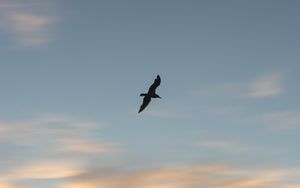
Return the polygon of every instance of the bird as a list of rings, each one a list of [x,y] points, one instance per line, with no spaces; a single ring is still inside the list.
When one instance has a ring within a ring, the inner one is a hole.
[[[140,96],[144,96],[142,105],[141,105],[139,110],[138,113],[142,112],[147,106],[150,102],[152,97],[153,98],[158,98],[162,99],[161,98],[160,96],[156,94],[156,88],[160,85],[161,81],[161,79],[159,75],[157,75],[156,79],[155,79],[153,84],[149,87],[148,93],[141,93]]]

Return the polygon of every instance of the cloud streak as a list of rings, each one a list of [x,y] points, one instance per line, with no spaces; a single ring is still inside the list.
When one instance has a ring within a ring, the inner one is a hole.
[[[84,120],[78,119],[73,117],[57,115],[49,115],[29,120],[25,121],[13,122],[0,122],[0,142],[3,141],[17,145],[32,146],[46,144],[50,147],[56,148],[55,150],[58,152],[71,152],[86,153],[93,152],[91,153],[104,152],[110,152],[116,149],[116,146],[109,145],[105,145],[95,140],[90,136],[94,131],[99,129],[102,125],[100,123]]]
[[[76,187],[85,188],[99,188],[103,187],[108,188],[122,187],[133,188],[196,188],[200,187],[213,188],[247,188],[252,187],[261,188],[265,187],[272,188],[288,188],[292,186],[300,186],[300,182],[289,182],[289,176],[299,177],[299,169],[269,169],[265,170],[253,169],[239,169],[227,165],[213,164],[209,165],[201,164],[197,165],[176,166],[165,168],[147,169],[136,171],[124,171],[93,169],[86,170],[83,174],[68,179],[62,186],[62,188],[78,188]]]
[[[226,151],[235,152],[243,152],[247,151],[247,150],[246,146],[244,146],[240,143],[235,141],[225,140],[204,140],[195,144],[197,147],[201,147],[210,149]]]
[[[132,170],[121,168],[82,168],[67,162],[65,163],[54,163],[50,161],[45,161],[22,166],[15,169],[0,178],[0,187],[11,187],[15,188],[15,186],[10,186],[14,182],[22,180],[29,180],[33,181],[37,180],[46,181],[56,181],[58,185],[54,188],[114,188],[118,187],[135,188],[196,188],[200,187],[213,188],[266,188],[285,188],[300,187],[300,181],[296,180],[300,178],[300,169],[293,168],[285,169],[277,168],[269,169],[239,168],[223,164],[196,164],[190,165],[172,166],[160,168],[144,169]],[[29,185],[25,183],[23,186]]]
[[[11,156],[5,155],[0,155],[0,161],[6,161],[4,166],[0,172],[0,187],[7,187],[18,188],[22,184],[15,185],[15,182],[40,181],[44,181],[45,183],[58,182],[62,179],[72,177],[82,173],[82,166],[89,162],[95,153],[99,157],[101,153],[111,153],[119,150],[119,145],[113,144],[104,144],[93,137],[93,133],[103,126],[101,123],[77,118],[69,116],[57,115],[47,115],[24,121],[0,122],[0,149],[9,147],[11,152],[15,155]],[[35,187],[31,184],[24,183],[23,186]]]
[[[61,147],[63,151],[73,152],[82,153],[101,153],[112,152],[116,150],[117,146],[115,146],[109,145],[111,146],[96,143],[89,141],[85,140],[73,139],[66,139],[62,141],[62,145]]]
[[[73,164],[69,161],[40,161],[38,162],[34,162],[23,165],[9,171],[4,175],[1,176],[0,180],[10,181],[32,179],[56,179],[70,177],[74,176],[80,173],[79,169],[73,162]]]
[[[275,112],[266,114],[261,117],[262,121],[273,127],[276,127],[282,129],[300,128],[300,112],[296,111],[284,111],[282,112]]]
[[[49,35],[48,30],[50,26],[50,24],[54,21],[50,18],[45,16],[37,15],[32,14],[27,12],[25,13],[15,12],[17,13],[10,13],[7,18],[10,24],[11,29],[17,37],[17,41],[21,44],[25,46],[36,46],[46,44],[49,40]]]
[[[281,95],[284,91],[283,83],[284,77],[284,75],[280,73],[271,73],[263,75],[262,75],[255,78],[249,81],[240,84],[238,83],[225,83],[217,85],[215,85],[205,89],[204,91],[198,92],[196,93],[200,93],[206,95],[215,95],[224,94],[249,98],[265,98],[277,96]]]
[[[0,28],[8,32],[15,40],[19,45],[28,47],[29,46],[39,46],[47,44],[50,40],[51,36],[51,31],[55,22],[58,19],[48,14],[44,13],[48,11],[40,11],[43,10],[48,10],[53,7],[46,1],[4,1],[6,0],[0,2],[0,14],[2,19],[0,19]]]
[[[26,186],[27,187],[23,186],[19,186],[11,184],[3,183],[0,182],[0,188],[30,188]]]
[[[283,87],[282,82],[283,78],[281,74],[275,73],[267,75],[265,75],[258,78],[250,83],[248,87],[249,87],[247,95],[250,97],[260,98],[263,97],[270,97],[280,95],[282,92],[283,94]]]
[[[65,157],[46,159],[41,156],[32,157],[17,165],[11,165],[9,169],[0,171],[0,187],[16,188],[27,187],[33,188],[38,187],[34,182],[43,182],[50,185],[55,184],[54,188],[113,188],[117,187],[136,188],[196,188],[200,187],[213,188],[247,188],[251,187],[260,188],[288,188],[300,186],[300,182],[295,180],[300,179],[300,169],[267,169],[258,169],[246,167],[237,167],[225,164],[189,164],[178,166],[168,166],[152,168],[132,168],[129,166],[120,168],[116,167],[108,168],[101,168],[93,163],[92,168],[89,162],[91,158],[89,155],[83,155],[83,157],[78,159],[71,157],[73,155],[64,155]],[[69,153],[78,152],[84,154],[98,152],[111,152],[117,149],[112,144],[107,145],[100,143],[95,140],[90,140],[90,133],[102,124],[67,116],[51,115],[26,121],[6,123],[0,123],[2,129],[0,142],[11,143],[19,145],[25,145],[27,149],[34,148],[38,145],[44,147],[51,152],[51,156],[62,156],[62,155],[52,155],[58,153]],[[209,147],[214,149],[237,150],[244,147],[238,143],[226,140],[210,140],[206,142],[202,142],[202,147]],[[44,152],[45,150],[39,149],[38,152]]]

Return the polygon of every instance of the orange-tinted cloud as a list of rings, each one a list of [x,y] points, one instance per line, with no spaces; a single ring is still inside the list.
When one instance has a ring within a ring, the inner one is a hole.
[[[20,186],[10,184],[2,183],[0,181],[0,188],[28,188],[30,187]]]
[[[62,151],[69,152],[89,153],[98,153],[111,152],[117,150],[117,147],[115,146],[110,146],[93,142],[92,141],[76,139],[62,139],[61,142],[60,149],[61,147]]]
[[[264,187],[273,188],[281,188],[300,187],[300,182],[297,183],[293,182],[289,182],[288,178],[294,174],[294,170],[283,170],[279,169],[274,171],[270,170],[257,170],[249,169],[249,171],[237,169],[224,165],[194,165],[192,166],[186,166],[155,169],[135,171],[109,171],[92,169],[78,176],[76,176],[66,181],[61,188],[113,188],[117,187],[136,188],[197,188],[201,187],[210,188],[266,188]],[[298,178],[300,177],[298,173]]]
[[[72,177],[81,173],[83,171],[79,168],[78,164],[79,165],[78,161],[66,160],[61,160],[59,161],[41,161],[33,162],[16,167],[15,168],[8,171],[4,174],[1,175],[0,180],[5,181],[11,181],[31,179],[54,179]]]

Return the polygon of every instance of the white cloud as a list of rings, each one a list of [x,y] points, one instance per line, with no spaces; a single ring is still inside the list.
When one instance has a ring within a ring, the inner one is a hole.
[[[48,30],[49,25],[54,21],[50,18],[45,16],[30,14],[32,13],[14,13],[8,16],[8,17],[10,24],[10,25],[16,36],[19,43],[25,46],[35,46],[45,44],[49,41],[49,35]]]
[[[15,40],[19,45],[24,46],[38,46],[46,44],[49,42],[51,35],[51,30],[56,19],[55,17],[40,12],[48,12],[40,10],[52,9],[46,1],[0,1],[0,17],[1,15],[0,24],[0,28],[7,31]]]
[[[207,95],[212,96],[221,94],[225,94],[233,96],[249,97],[254,98],[263,98],[277,96],[283,93],[284,91],[283,85],[283,81],[284,75],[281,73],[271,73],[263,75],[262,75],[249,81],[247,81],[243,83],[224,83],[215,85],[204,89],[199,92],[196,92],[197,95]]]
[[[247,95],[250,97],[254,97],[258,98],[263,97],[270,97],[280,95],[283,91],[283,86],[282,82],[283,78],[282,74],[274,73],[273,74],[265,75],[256,79],[250,83],[249,83],[248,87],[248,91]]]

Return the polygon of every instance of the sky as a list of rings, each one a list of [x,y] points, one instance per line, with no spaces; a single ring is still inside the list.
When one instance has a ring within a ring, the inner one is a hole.
[[[226,0],[189,0],[185,1],[173,0],[126,0],[88,0],[0,0],[0,152],[0,188],[200,188],[300,188],[300,136],[300,104],[299,100],[300,40],[300,2],[295,0]],[[158,73],[162,80],[157,92],[163,99],[154,99],[142,113],[137,113],[143,99],[138,95],[147,91]]]

